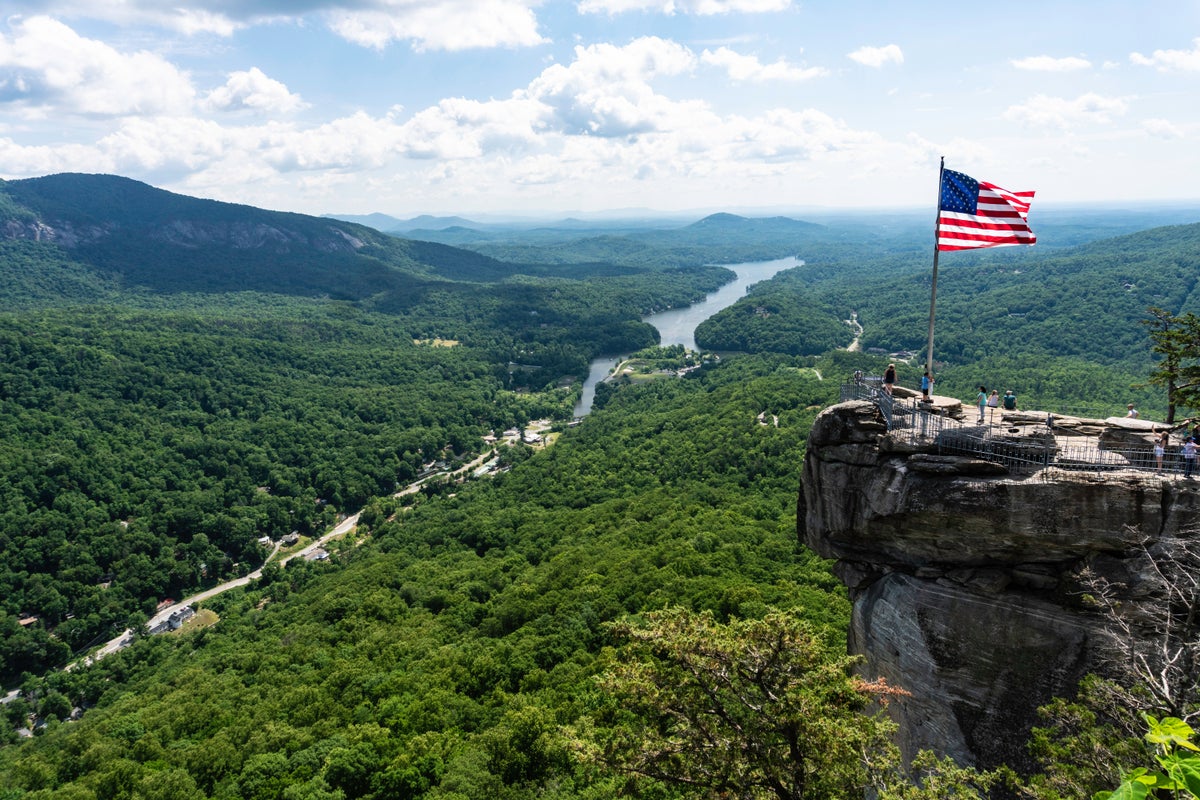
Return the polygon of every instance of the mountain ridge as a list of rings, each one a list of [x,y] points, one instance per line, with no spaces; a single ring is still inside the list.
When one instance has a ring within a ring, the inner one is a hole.
[[[121,176],[68,173],[0,183],[0,240],[31,242],[33,250],[51,245],[68,252],[70,259],[106,276],[115,277],[119,286],[158,292],[198,291],[205,292],[256,291],[359,300],[384,292],[410,292],[426,281],[461,280],[491,282],[511,274],[518,268],[467,250],[398,238],[355,223],[176,194]]]

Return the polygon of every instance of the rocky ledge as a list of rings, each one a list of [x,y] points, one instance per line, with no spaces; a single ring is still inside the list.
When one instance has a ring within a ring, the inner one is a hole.
[[[1152,561],[1192,538],[1200,502],[1200,482],[1140,471],[1078,472],[1053,467],[1016,477],[992,460],[939,455],[889,433],[877,408],[869,402],[849,402],[824,410],[809,435],[798,510],[799,535],[815,551],[836,561],[835,571],[849,589],[853,605],[849,650],[866,658],[866,670],[908,690],[913,696],[891,706],[906,756],[927,747],[969,765],[1029,767],[1025,746],[1031,726],[1039,723],[1036,709],[1055,696],[1071,696],[1080,677],[1103,666],[1099,619],[1084,606],[1079,575],[1084,566],[1120,585],[1131,603],[1153,602]]]

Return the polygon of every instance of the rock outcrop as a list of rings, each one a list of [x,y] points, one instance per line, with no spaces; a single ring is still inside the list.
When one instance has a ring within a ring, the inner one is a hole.
[[[804,541],[823,556],[837,560],[835,570],[849,589],[854,606],[848,646],[866,659],[866,670],[908,690],[913,696],[892,705],[906,756],[927,747],[969,765],[1029,767],[1025,746],[1031,726],[1038,724],[1036,709],[1055,696],[1072,696],[1079,678],[1104,666],[1100,618],[1083,606],[1079,573],[1084,566],[1123,586],[1132,602],[1153,600],[1145,559],[1190,538],[1200,503],[1200,482],[1128,469],[1093,473],[1051,467],[1014,477],[1000,460],[942,455],[912,438],[888,432],[878,409],[869,402],[849,402],[824,410],[810,433],[798,511],[799,532]],[[1029,434],[1045,448],[1046,429]]]

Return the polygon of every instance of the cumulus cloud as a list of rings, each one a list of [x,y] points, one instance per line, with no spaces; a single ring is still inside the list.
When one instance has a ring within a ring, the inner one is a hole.
[[[269,77],[256,67],[249,70],[231,73],[224,85],[208,92],[203,104],[206,109],[216,111],[227,111],[250,110],[266,113],[287,113],[308,107],[298,95],[291,93],[284,84]]]
[[[271,11],[268,3],[250,2],[231,4],[215,0],[190,0],[185,3],[161,3],[156,0],[8,0],[7,6],[19,11],[63,17],[101,20],[120,26],[149,26],[180,32],[188,35],[206,33],[228,36],[247,24],[263,21],[266,16],[281,17],[278,5]]]
[[[800,81],[827,75],[828,71],[819,67],[803,68],[790,64],[782,58],[771,64],[763,65],[756,56],[740,54],[726,47],[721,47],[714,51],[704,50],[700,57],[702,62],[725,70],[732,80],[762,82],[775,80],[792,81]]]
[[[360,45],[380,49],[394,41],[411,41],[417,50],[427,49],[455,51],[478,48],[531,46],[544,43],[546,39],[539,33],[537,19],[531,7],[534,0],[379,0],[363,4],[350,4],[328,13],[331,29],[347,40]]]
[[[111,129],[83,143],[30,146],[0,137],[0,175],[24,175],[66,171],[101,171],[125,174],[191,193],[273,207],[317,203],[350,182],[379,202],[407,193],[405,202],[426,205],[436,202],[462,207],[471,197],[486,205],[490,192],[523,193],[558,203],[585,185],[605,202],[673,203],[681,193],[699,192],[716,180],[726,191],[759,198],[768,184],[790,188],[805,166],[839,161],[853,170],[891,169],[914,158],[907,150],[816,109],[777,109],[749,115],[721,114],[702,101],[669,95],[658,85],[693,73],[706,58],[673,41],[646,36],[622,46],[603,44],[576,47],[571,61],[552,65],[504,98],[480,99],[450,97],[412,112],[396,107],[383,114],[353,113],[312,126],[299,119],[262,119],[256,115],[218,113],[227,110],[275,111],[298,107],[301,99],[257,69],[235,73],[181,114],[163,113],[100,121]],[[736,60],[708,53],[726,68]],[[761,63],[751,73],[770,72]],[[210,120],[196,115],[212,111]]]
[[[419,159],[463,159],[481,157],[500,151],[518,152],[536,149],[547,132],[545,123],[546,109],[540,102],[518,92],[513,98],[483,102],[460,98],[449,98],[416,114],[399,129],[398,149],[403,156]]]
[[[1183,130],[1173,123],[1167,120],[1158,118],[1145,119],[1141,124],[1142,130],[1148,135],[1156,138],[1169,139],[1178,139],[1183,138],[1185,134]]]
[[[725,133],[734,158],[774,161],[781,159],[811,159],[824,154],[855,150],[880,143],[880,137],[875,133],[855,130],[824,112],[813,109],[794,110],[777,108],[757,118],[734,118],[727,123]]]
[[[36,176],[70,171],[109,172],[114,171],[110,162],[103,159],[95,146],[80,144],[48,145],[23,145],[9,138],[0,138],[0,167],[6,174],[14,176]]]
[[[82,37],[61,22],[44,16],[14,20],[11,36],[0,35],[0,106],[34,117],[66,113],[103,117],[130,114],[166,114],[184,112],[194,102],[194,90],[188,76],[160,56],[146,52],[122,53],[102,42]]]
[[[1010,62],[1015,68],[1030,71],[1061,72],[1083,70],[1091,67],[1091,62],[1085,59],[1077,57],[1064,57],[1060,58],[1044,55],[1011,60]]]
[[[108,165],[104,170],[123,174],[152,172],[162,174],[181,175],[204,166],[220,158],[237,144],[238,130],[222,128],[218,123],[189,116],[147,118],[135,117],[123,121],[117,130],[97,140],[96,147],[99,162]]]
[[[245,27],[281,22],[321,21],[346,40],[366,47],[381,48],[398,41],[410,42],[419,50],[461,50],[475,48],[532,46],[544,42],[533,10],[541,0],[296,0],[287,3],[280,0],[187,0],[186,4],[163,3],[158,0],[9,0],[17,8],[26,7],[35,12],[108,21],[119,26],[153,26],[190,35],[205,33],[228,36]]]
[[[1176,71],[1200,71],[1200,36],[1193,40],[1193,48],[1189,50],[1155,50],[1152,55],[1148,57],[1136,52],[1130,54],[1130,61],[1135,64],[1154,67],[1163,72]]]
[[[758,13],[775,12],[785,10],[791,6],[791,0],[580,0],[576,9],[581,13],[604,13],[612,15],[634,11],[647,12],[654,12],[672,15],[676,13],[703,16],[732,13]]]
[[[889,63],[902,64],[904,60],[901,48],[893,43],[880,47],[864,46],[848,54],[849,58],[865,66],[879,68]]]
[[[1074,99],[1036,95],[1024,104],[1011,106],[1003,113],[1006,119],[1026,124],[1032,127],[1051,127],[1066,129],[1082,124],[1107,124],[1113,117],[1123,115],[1129,109],[1125,99],[1106,97],[1091,92]]]
[[[655,92],[650,81],[661,75],[678,75],[692,70],[698,60],[689,49],[677,43],[656,37],[643,37],[623,47],[607,44],[575,47],[575,61],[568,65],[553,65],[542,72],[527,88],[527,96],[542,104],[547,110],[547,124],[566,132],[602,136],[625,136],[674,127],[685,122],[700,104],[690,101],[677,102]]]
[[[374,169],[383,166],[394,156],[403,135],[392,116],[374,117],[361,111],[347,117],[341,118],[310,128],[300,129],[286,125],[272,125],[256,130],[260,140],[256,147],[266,161],[281,172],[321,170]]]

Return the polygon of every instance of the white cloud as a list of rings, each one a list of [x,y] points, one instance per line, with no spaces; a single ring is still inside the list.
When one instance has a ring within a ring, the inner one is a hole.
[[[880,47],[864,46],[848,54],[849,58],[865,66],[876,68],[882,67],[888,63],[902,64],[904,60],[901,48],[893,43]]]
[[[732,13],[761,13],[782,11],[791,7],[791,0],[581,0],[577,5],[578,13],[604,13],[612,15],[634,11],[655,12],[671,15],[675,13],[702,16]]]
[[[330,27],[339,35],[355,44],[380,49],[394,41],[411,41],[416,49],[457,51],[478,48],[532,46],[544,43],[546,39],[539,33],[537,19],[531,7],[537,0],[377,0],[367,4],[352,4],[329,12]]]
[[[420,112],[399,129],[398,151],[409,158],[430,159],[461,159],[481,157],[500,151],[517,151],[537,149],[546,130],[544,119],[547,115],[545,107],[534,99],[519,95],[507,100],[482,102],[460,98],[450,98]]]
[[[209,92],[204,101],[204,108],[215,111],[227,111],[250,110],[267,113],[287,113],[308,107],[298,95],[291,93],[284,84],[267,76],[255,66],[249,70],[231,73],[224,85]]]
[[[655,37],[643,37],[623,47],[606,44],[575,47],[575,61],[568,66],[554,65],[543,71],[528,87],[526,95],[544,105],[548,112],[547,124],[568,133],[582,133],[599,136],[624,136],[672,128],[691,115],[700,104],[693,101],[676,102],[656,93],[649,82],[657,76],[682,74],[695,68],[696,58],[691,51],[677,43]]]
[[[1011,64],[1018,69],[1032,71],[1061,72],[1083,70],[1091,67],[1091,62],[1085,59],[1077,57],[1064,57],[1060,58],[1044,55],[1011,60]]]
[[[401,202],[409,206],[480,207],[504,198],[539,198],[543,206],[576,201],[583,207],[617,203],[685,205],[716,185],[750,203],[768,190],[792,193],[798,179],[838,164],[857,174],[890,170],[914,160],[912,148],[891,143],[877,133],[851,128],[833,115],[814,109],[777,109],[744,115],[720,114],[702,100],[669,95],[657,85],[691,74],[704,60],[730,70],[750,68],[749,75],[787,74],[795,67],[761,64],[719,51],[702,56],[671,40],[647,36],[622,46],[603,44],[576,47],[571,61],[546,67],[523,87],[497,99],[446,98],[411,113],[396,107],[384,114],[353,113],[312,126],[298,119],[265,121],[250,115],[196,116],[234,109],[275,112],[298,107],[301,98],[257,69],[228,74],[226,82],[183,110],[101,121],[109,130],[82,143],[30,146],[0,138],[0,176],[27,175],[66,171],[115,172],[194,194],[272,207],[329,209],[335,196],[370,196],[372,203]]]
[[[123,27],[150,26],[188,34],[213,34],[229,37],[242,28],[285,21],[303,23],[312,18],[324,21],[331,30],[354,44],[380,49],[396,41],[409,41],[419,50],[461,50],[475,48],[532,46],[546,41],[539,31],[534,9],[542,0],[295,0],[289,3],[282,0],[187,0],[186,4],[164,3],[159,0],[11,0],[17,7],[24,6],[41,13],[106,21]]]
[[[246,131],[257,135],[258,141],[250,143],[268,163],[281,172],[313,170],[377,169],[389,162],[395,155],[402,139],[402,132],[390,115],[378,118],[359,112],[348,117],[340,118],[312,128],[300,129],[291,126],[273,125]]]
[[[1137,52],[1131,53],[1130,60],[1134,64],[1154,67],[1163,72],[1174,71],[1200,71],[1200,36],[1192,40],[1194,47],[1190,50],[1155,50],[1151,56],[1147,57]]]
[[[112,163],[102,159],[94,146],[76,144],[56,145],[23,145],[4,137],[0,142],[0,170],[11,176],[37,176],[70,171],[113,172]]]
[[[1185,134],[1183,130],[1173,123],[1167,120],[1158,118],[1145,119],[1141,124],[1142,130],[1152,137],[1166,139],[1176,139],[1183,138]]]
[[[188,110],[194,99],[194,90],[187,75],[159,56],[148,52],[122,53],[99,41],[83,38],[61,22],[45,17],[14,20],[11,37],[0,34],[0,104],[30,117],[69,113],[90,116],[117,116],[136,113],[145,114],[179,113]]]
[[[101,162],[109,165],[106,170],[122,174],[154,172],[177,176],[199,169],[219,159],[238,144],[239,129],[226,129],[214,122],[193,117],[132,118],[124,121],[117,130],[97,141],[96,150]]]
[[[719,67],[725,70],[731,79],[738,81],[751,81],[760,82],[774,80],[799,81],[827,75],[828,71],[819,67],[803,68],[790,64],[782,58],[772,64],[764,65],[754,56],[742,55],[726,47],[721,47],[714,51],[704,50],[699,58],[703,63]]]
[[[155,0],[10,0],[7,4],[18,10],[24,9],[37,14],[53,15],[59,17],[102,20],[121,27],[146,25],[188,34],[209,33],[227,37],[251,21],[262,21],[263,14],[255,11],[256,2],[247,2],[234,5],[216,0],[187,0],[185,8],[183,3],[162,3]],[[269,15],[273,17],[282,16],[276,7]]]
[[[850,151],[880,144],[882,139],[875,133],[855,130],[825,113],[814,109],[793,110],[789,109],[776,109],[756,118],[733,118],[725,124],[726,139],[732,155],[738,160],[747,159],[773,161],[781,159],[812,159],[825,154]]]
[[[1005,119],[1026,124],[1032,127],[1050,127],[1068,129],[1080,124],[1107,124],[1115,116],[1123,115],[1129,109],[1125,99],[1106,97],[1091,92],[1074,99],[1036,95],[1023,104],[1011,106],[1003,113]]]

